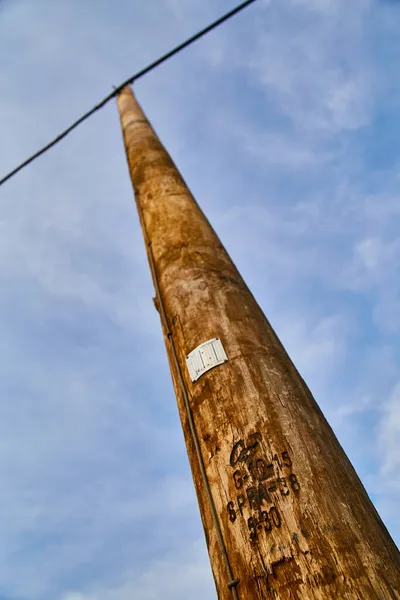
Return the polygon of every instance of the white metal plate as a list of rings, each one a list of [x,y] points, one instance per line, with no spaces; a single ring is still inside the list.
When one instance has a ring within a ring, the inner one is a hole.
[[[212,368],[227,361],[228,359],[222,344],[219,338],[214,338],[201,344],[189,353],[186,359],[187,365],[192,382],[196,381],[206,372]]]

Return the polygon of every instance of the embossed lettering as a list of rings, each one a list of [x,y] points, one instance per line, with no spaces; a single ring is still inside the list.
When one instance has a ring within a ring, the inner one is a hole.
[[[258,498],[257,488],[255,487],[251,487],[246,489],[247,497],[249,501],[250,506],[256,509],[259,507]]]
[[[227,505],[227,509],[229,514],[229,518],[232,523],[235,522],[236,518],[236,512],[234,508],[234,504],[231,500]]]
[[[243,494],[239,494],[237,497],[237,503],[241,514],[243,517],[243,508],[246,504],[246,499],[244,495]]]
[[[268,503],[272,502],[269,494],[267,490],[261,482],[258,487],[258,504],[262,505],[265,499]]]

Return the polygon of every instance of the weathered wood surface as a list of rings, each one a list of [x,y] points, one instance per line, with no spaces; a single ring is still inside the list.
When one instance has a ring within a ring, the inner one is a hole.
[[[400,567],[399,552],[373,506],[352,466],[311,394],[255,300],[148,122],[128,87],[117,97],[129,167],[148,252],[152,251],[161,297],[187,389],[201,450],[234,576],[240,580],[237,589],[239,600],[283,599],[320,600],[334,599],[369,600],[400,599]],[[219,599],[232,600],[232,591],[226,587],[228,578],[212,519],[190,433],[179,380],[164,325],[164,333],[178,405]],[[186,355],[201,343],[215,337],[221,338],[229,360],[206,373],[195,383],[191,382],[185,361]]]

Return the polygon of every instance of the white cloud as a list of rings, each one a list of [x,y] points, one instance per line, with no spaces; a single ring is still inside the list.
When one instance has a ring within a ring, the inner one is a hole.
[[[324,13],[329,15],[339,10],[341,3],[336,0],[293,0],[293,5],[295,6],[297,5],[317,12]]]
[[[333,157],[330,150],[320,146],[313,138],[309,139],[305,136],[300,136],[295,132],[273,132],[266,130],[256,129],[250,117],[245,115],[242,121],[235,115],[228,115],[221,110],[219,115],[215,117],[215,127],[221,137],[231,144],[236,144],[237,152],[241,154],[243,160],[252,161],[260,168],[272,167],[291,172],[297,170],[313,167],[319,168]]]
[[[162,558],[154,561],[150,564],[139,574],[135,572],[126,572],[123,577],[123,581],[114,587],[110,588],[97,584],[95,591],[83,594],[78,592],[69,592],[63,595],[61,600],[130,600],[135,597],[144,600],[157,600],[161,597],[165,600],[185,600],[189,598],[196,600],[200,600],[205,597],[213,597],[215,593],[215,588],[210,578],[210,569],[203,539],[185,544],[177,553],[168,553]]]
[[[361,260],[363,267],[367,270],[373,269],[379,266],[379,264],[382,260],[382,245],[379,239],[373,239],[369,238],[361,241],[357,244],[355,249],[357,257]]]
[[[356,242],[354,249],[354,261],[353,265],[354,271],[355,285],[366,285],[374,283],[377,279],[381,280],[387,278],[388,272],[392,272],[393,268],[400,259],[400,238],[392,240],[386,240],[382,237],[370,237],[362,239]]]
[[[356,402],[349,402],[338,407],[334,410],[335,416],[340,419],[344,418],[353,417],[367,411],[375,411],[380,409],[375,406],[375,399],[371,396],[365,396],[357,399],[356,398]]]
[[[384,414],[380,427],[380,440],[383,453],[382,473],[386,476],[391,476],[398,480],[398,475],[400,472],[400,451],[399,447],[400,431],[400,381],[392,390],[385,405]]]
[[[313,323],[307,323],[298,315],[288,318],[287,313],[282,321],[276,324],[285,346],[296,358],[295,363],[305,378],[315,381],[319,379],[326,380],[333,369],[337,369],[345,358],[346,338],[346,325],[340,316],[331,316],[325,317]],[[321,365],[324,371],[321,374]]]
[[[0,271],[2,294],[0,301],[0,481],[4,482],[0,509],[0,578],[5,588],[30,599],[99,600],[204,598],[215,595],[161,338],[159,318],[151,303],[153,292],[127,174],[115,106],[112,104],[3,188],[0,221]],[[394,323],[400,323],[395,275],[398,264],[398,169],[376,175],[353,139],[374,120],[374,108],[382,93],[377,70],[387,74],[388,64],[376,66],[369,56],[369,2],[294,1],[257,3],[243,15],[137,84],[138,96],[289,351],[322,406],[335,418],[335,429],[373,491],[378,475],[395,503],[400,491],[390,483],[398,468],[395,441],[398,429],[397,391],[383,408],[383,390],[399,379]],[[2,12],[0,61],[3,56],[2,135],[5,141],[0,157],[4,171],[44,142],[121,79],[193,31],[231,6],[227,0],[207,8],[203,2],[122,3],[110,12],[107,2],[99,2],[95,16],[83,3],[10,2]],[[376,443],[379,429],[385,470],[364,458]],[[389,527],[398,535],[392,506],[384,509]],[[377,28],[387,52],[395,43]]]
[[[301,130],[309,130],[324,136],[331,136],[347,130],[357,129],[367,124],[371,117],[371,88],[373,75],[363,45],[363,23],[369,3],[360,0],[350,6],[345,2],[336,2],[334,11],[330,2],[295,2],[283,8],[276,3],[263,13],[256,49],[244,50],[243,68],[248,67],[253,75],[253,82],[264,90],[267,99],[273,102],[275,110],[290,119],[295,127]],[[313,17],[309,14],[309,8],[317,9]]]

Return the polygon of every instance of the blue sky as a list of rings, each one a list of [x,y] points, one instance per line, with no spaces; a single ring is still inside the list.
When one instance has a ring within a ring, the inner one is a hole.
[[[400,196],[400,78],[400,3],[386,0],[260,0],[251,9],[135,84],[136,95],[311,389],[353,463],[395,540],[399,543],[400,461]],[[124,156],[116,107],[113,102],[56,147],[0,189],[0,600],[173,600],[215,598],[215,594],[156,311],[152,302],[153,292]],[[91,0],[1,0],[0,5],[0,168],[3,175],[131,74],[233,6],[229,0],[155,0],[151,2]]]

